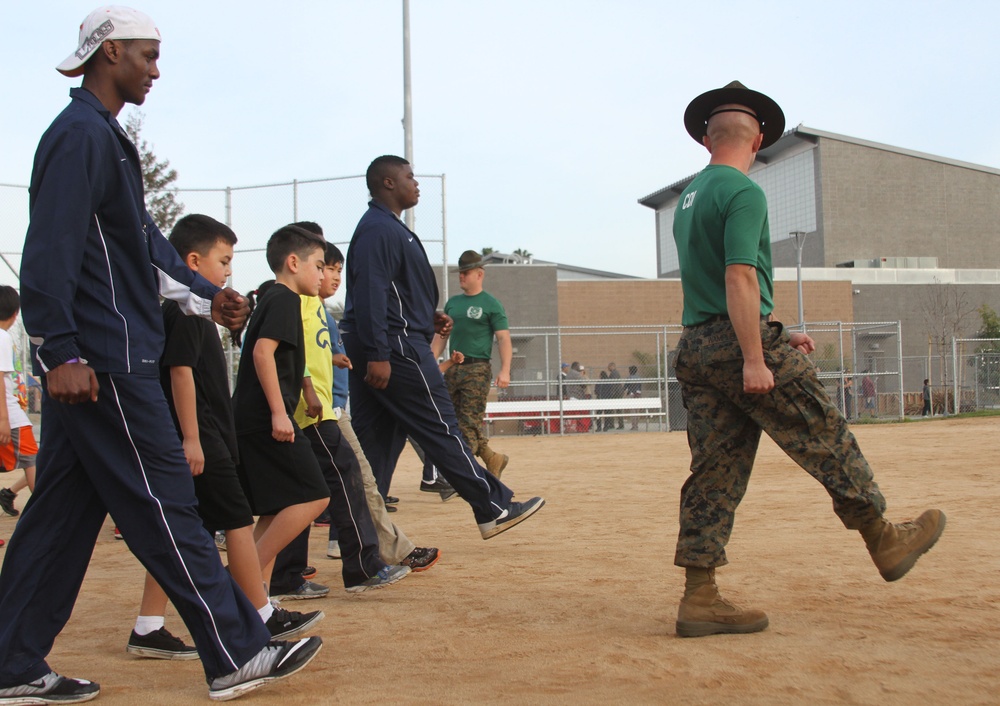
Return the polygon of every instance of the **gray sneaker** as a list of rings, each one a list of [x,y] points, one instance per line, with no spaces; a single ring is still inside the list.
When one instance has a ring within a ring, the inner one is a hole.
[[[279,600],[297,600],[321,598],[327,596],[330,590],[329,587],[309,581],[304,581],[304,583],[296,589],[273,597]]]
[[[51,671],[39,679],[31,683],[0,689],[0,704],[41,704],[56,703],[60,704],[85,702],[95,698],[99,695],[100,689],[99,685],[90,681],[63,677]]]
[[[488,539],[507,530],[525,520],[544,506],[545,502],[542,497],[535,497],[523,503],[512,501],[507,509],[497,519],[478,525],[483,539]]]
[[[214,679],[209,682],[209,698],[218,701],[231,700],[273,681],[285,678],[299,671],[312,660],[322,647],[322,639],[316,636],[293,642],[275,641],[270,642],[255,656],[237,671]]]
[[[411,570],[408,566],[394,565],[387,565],[371,578],[360,584],[353,586],[346,587],[347,593],[358,593],[381,588],[392,584],[404,578]]]

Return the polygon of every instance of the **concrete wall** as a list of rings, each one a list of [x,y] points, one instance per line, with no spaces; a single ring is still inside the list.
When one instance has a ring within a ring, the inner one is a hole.
[[[996,247],[1000,226],[1000,176],[944,163],[829,139],[820,139],[821,171],[824,266],[834,266],[841,262],[887,256],[937,256],[940,268],[1000,268],[1000,248]]]

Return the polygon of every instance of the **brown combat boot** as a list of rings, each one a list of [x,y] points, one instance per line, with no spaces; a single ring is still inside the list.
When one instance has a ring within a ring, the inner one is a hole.
[[[495,452],[486,443],[482,443],[479,448],[478,453],[488,471],[499,480],[503,471],[508,464],[509,460],[508,455]]]
[[[719,593],[714,580],[714,569],[689,569],[685,594],[680,603],[676,625],[676,632],[679,637],[697,637],[715,634],[741,634],[761,631],[768,627],[769,622],[765,613],[759,610],[741,608],[724,599]]]
[[[882,518],[871,523],[860,530],[872,558],[882,577],[889,582],[902,578],[913,566],[919,557],[934,545],[944,530],[947,517],[939,510],[928,510],[914,520],[893,524]]]

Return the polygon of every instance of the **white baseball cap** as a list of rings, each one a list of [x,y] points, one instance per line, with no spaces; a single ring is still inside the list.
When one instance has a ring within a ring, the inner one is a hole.
[[[161,37],[159,31],[150,17],[132,8],[121,6],[105,6],[96,9],[88,15],[80,26],[78,48],[56,68],[61,73],[70,77],[81,76],[84,71],[83,66],[106,39],[150,39],[159,41]]]

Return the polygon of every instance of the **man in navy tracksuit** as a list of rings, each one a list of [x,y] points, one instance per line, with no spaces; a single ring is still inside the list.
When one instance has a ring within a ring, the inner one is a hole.
[[[387,487],[408,433],[423,449],[458,493],[471,505],[483,539],[488,539],[523,521],[544,505],[544,499],[536,497],[524,503],[512,501],[513,492],[477,463],[461,434],[451,401],[430,346],[435,332],[447,337],[451,327],[450,317],[434,311],[439,297],[436,279],[420,240],[398,219],[402,211],[416,206],[419,198],[418,184],[408,161],[392,155],[375,159],[367,170],[367,185],[372,197],[367,213],[361,219],[352,238],[346,259],[347,287],[345,313],[340,326],[345,349],[353,365],[349,379],[353,425],[378,482]]]
[[[167,592],[195,640],[214,699],[231,698],[305,665],[319,648],[318,637],[293,643],[269,643],[270,635],[248,600],[224,570],[214,544],[196,512],[192,478],[159,383],[159,357],[165,340],[158,294],[178,301],[185,313],[212,318],[229,327],[239,326],[248,312],[245,300],[231,289],[221,290],[187,268],[146,212],[139,155],[115,118],[125,103],[141,104],[158,75],[159,33],[149,17],[125,7],[95,9],[81,25],[79,49],[57,68],[68,76],[84,76],[82,87],[71,90],[71,102],[44,134],[37,149],[30,186],[30,218],[21,267],[23,322],[35,347],[35,371],[43,376],[42,429],[36,488],[9,543],[0,576],[0,703],[88,701],[100,692],[96,683],[58,676],[44,660],[70,615],[102,524],[110,510],[130,549]]]

